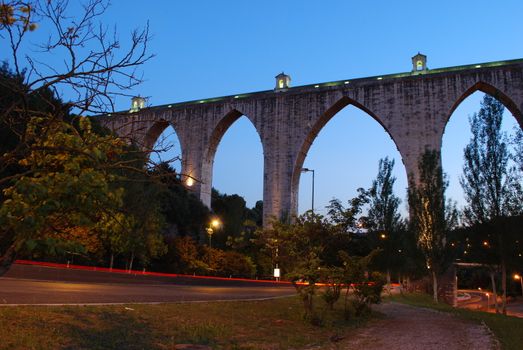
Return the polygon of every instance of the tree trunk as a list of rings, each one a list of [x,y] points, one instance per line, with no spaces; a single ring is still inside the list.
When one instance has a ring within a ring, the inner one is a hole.
[[[499,310],[497,298],[497,292],[495,280],[494,271],[492,268],[490,271],[490,276],[493,294],[495,308],[495,312],[499,314]]]
[[[433,269],[432,273],[433,285],[433,298],[436,303],[438,303],[438,286],[437,277],[435,272]]]
[[[114,260],[114,253],[111,253],[110,264],[110,269],[112,272]]]
[[[0,258],[0,276],[3,276],[10,268],[13,263],[16,259],[16,255],[17,255],[15,248],[15,244],[12,244]]]
[[[506,264],[505,259],[503,256],[501,264],[502,272],[502,292],[503,290],[502,299],[502,311],[503,315],[507,315],[506,308],[506,302],[507,296],[506,291],[507,287],[507,283]]]

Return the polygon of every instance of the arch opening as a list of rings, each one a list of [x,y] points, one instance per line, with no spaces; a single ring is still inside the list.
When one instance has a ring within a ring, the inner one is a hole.
[[[294,167],[292,182],[294,212],[300,214],[310,209],[312,205],[312,177],[309,173],[301,173],[303,168],[315,169],[315,193],[314,208],[316,213],[327,214],[325,207],[332,198],[340,199],[344,203],[355,196],[358,187],[369,188],[377,175],[379,160],[386,157],[395,160],[394,175],[397,179],[395,185],[395,194],[405,203],[407,180],[406,170],[395,142],[387,129],[376,115],[368,109],[357,102],[345,97],[338,101],[322,115],[310,130],[302,146]],[[402,205],[402,213],[406,215],[405,205]]]
[[[441,158],[443,171],[447,174],[449,183],[446,196],[457,202],[458,209],[462,208],[466,205],[466,201],[463,190],[460,183],[460,178],[463,172],[464,160],[464,149],[470,141],[472,136],[469,119],[472,115],[480,110],[481,102],[486,94],[495,98],[504,105],[505,109],[503,115],[501,129],[510,139],[517,129],[522,127],[522,119],[514,103],[506,96],[493,87],[487,84],[478,83],[465,92],[452,107],[447,119],[442,137],[441,150]],[[509,149],[513,146],[509,145]]]
[[[258,132],[250,118],[237,110],[233,110],[219,121],[211,134],[209,144],[204,154],[202,170],[202,193],[201,197],[203,202],[210,205],[211,192],[212,186],[217,187],[220,192],[229,193],[242,192],[247,196],[246,201],[248,205],[254,205],[256,201],[262,199],[263,175],[263,146]]]
[[[162,120],[157,122],[151,127],[146,135],[144,147],[149,154],[149,159],[150,167],[156,166],[162,163],[166,163],[178,173],[181,173],[182,167],[181,163],[182,151],[181,144],[177,134],[173,126],[165,120]]]
[[[262,219],[262,208],[258,202],[262,200],[263,192],[263,149],[261,140],[257,131],[250,119],[246,116],[237,111],[233,111],[219,122],[213,132],[204,162],[207,182],[202,185],[202,194],[209,196],[211,206],[216,215],[222,220],[223,224],[221,229],[213,239],[218,247],[225,247],[227,236],[238,237],[244,230],[245,221],[250,220],[249,225],[261,225]]]
[[[465,91],[462,95],[453,105],[447,116],[446,123],[448,125],[449,120],[456,110],[462,103],[466,99],[470,96],[478,92],[490,95],[502,103],[505,107],[514,117],[518,121],[519,125],[523,128],[523,114],[522,112],[513,101],[512,99],[500,90],[493,86],[489,84],[480,81],[475,84]]]

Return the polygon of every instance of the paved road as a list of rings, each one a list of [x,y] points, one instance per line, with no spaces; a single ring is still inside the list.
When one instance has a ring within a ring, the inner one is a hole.
[[[197,280],[186,278],[175,278],[121,275],[104,272],[66,270],[60,269],[15,265],[5,277],[0,278],[0,304],[56,304],[121,303],[202,301],[244,299],[258,299],[291,295],[295,293],[292,287],[285,285],[276,285],[233,281]]]
[[[460,292],[467,293],[471,295],[471,299],[467,301],[461,302],[458,305],[458,307],[467,308],[473,310],[477,310],[495,313],[495,304],[494,299],[492,293],[483,291],[473,290],[460,290]],[[506,307],[507,309],[507,315],[516,317],[523,318],[523,301],[517,300],[508,303]],[[501,298],[498,298],[498,302],[501,308]]]

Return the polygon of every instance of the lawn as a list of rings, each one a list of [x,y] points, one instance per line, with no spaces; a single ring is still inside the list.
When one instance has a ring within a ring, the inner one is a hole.
[[[34,306],[0,307],[0,349],[172,349],[174,345],[182,343],[207,344],[216,349],[293,349],[328,344],[330,337],[339,334],[347,334],[352,329],[366,323],[369,319],[355,319],[350,322],[344,321],[342,315],[342,301],[338,302],[338,308],[331,312],[324,310],[320,300],[316,300],[318,308],[323,315],[324,324],[320,327],[312,326],[302,319],[302,310],[300,301],[294,297],[273,300],[242,302],[216,302],[177,304],[101,306]]]
[[[414,306],[435,309],[440,311],[452,313],[459,317],[479,323],[484,323],[488,326],[498,339],[502,345],[502,349],[509,350],[521,350],[523,347],[523,319],[521,318],[507,316],[479,311],[473,311],[465,309],[455,308],[443,303],[434,303],[430,295],[423,294],[406,294],[402,296],[400,295],[388,297],[387,300],[399,302]]]

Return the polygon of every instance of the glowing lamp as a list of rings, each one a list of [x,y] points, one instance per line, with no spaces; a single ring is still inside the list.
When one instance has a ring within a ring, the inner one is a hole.
[[[216,218],[211,221],[211,226],[215,228],[219,228],[221,225],[221,223],[219,219]]]
[[[419,53],[412,57],[412,63],[413,67],[412,72],[420,72],[427,71],[428,69],[426,64],[427,60],[427,56],[422,54],[418,52]]]
[[[290,86],[291,77],[288,75],[284,74],[284,72],[282,72],[275,77],[276,81],[276,86],[274,90],[277,91],[286,91]]]
[[[144,98],[140,96],[136,96],[131,99],[131,107],[130,112],[132,113],[137,112],[145,107],[145,98]]]

